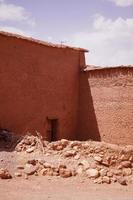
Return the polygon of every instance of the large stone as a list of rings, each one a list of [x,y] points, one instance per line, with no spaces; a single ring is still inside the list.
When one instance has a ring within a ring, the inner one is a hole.
[[[88,169],[90,166],[89,162],[87,160],[83,160],[78,164],[79,166],[82,165],[84,169],[84,170]]]
[[[102,177],[100,177],[96,179],[95,178],[94,183],[101,184],[102,184]]]
[[[102,158],[99,156],[94,156],[94,160],[99,163],[103,162],[102,161]]]
[[[80,155],[78,154],[75,156],[74,157],[75,160],[79,160],[80,159]]]
[[[122,162],[121,163],[122,167],[125,168],[131,168],[132,166],[130,161],[124,161]]]
[[[124,176],[129,176],[133,173],[132,172],[131,168],[124,168],[122,171]]]
[[[110,184],[111,182],[110,178],[106,176],[105,175],[102,179],[102,182],[105,183]]]
[[[106,169],[101,169],[100,171],[100,175],[103,177],[107,175],[108,170]]]
[[[22,173],[20,172],[16,172],[13,174],[17,177],[21,177],[22,175]]]
[[[28,175],[32,175],[37,171],[38,167],[36,166],[31,165],[33,164],[26,164],[24,169],[24,173]]]
[[[51,166],[52,164],[46,162],[43,164],[44,168],[51,168]]]
[[[123,177],[121,177],[117,179],[118,183],[120,183],[122,185],[127,185],[127,180]]]
[[[122,171],[117,169],[112,169],[111,171],[114,175],[118,176],[122,175]]]
[[[69,150],[64,153],[64,157],[72,157],[76,155],[76,151],[74,150]]]
[[[107,171],[107,176],[109,177],[113,177],[113,173],[109,171],[108,173]]]
[[[40,170],[39,173],[41,175],[45,176],[47,174],[47,170],[48,169],[44,168]]]
[[[67,169],[63,169],[63,168],[59,170],[59,173],[61,177],[66,178],[73,176],[72,175],[72,174],[71,170]]]
[[[66,139],[61,139],[61,143],[65,148],[69,143],[70,142]]]
[[[32,153],[35,149],[35,147],[34,146],[29,148],[25,151],[28,153]]]
[[[130,157],[130,155],[124,154],[123,153],[119,159],[122,161],[128,161]]]
[[[63,168],[66,169],[68,167],[64,164],[59,164],[59,168]]]
[[[28,160],[27,163],[29,164],[36,165],[38,161],[34,159],[30,159],[32,160]]]
[[[82,146],[81,142],[77,141],[72,141],[70,144],[70,145],[72,148],[76,147],[80,148]]]
[[[90,178],[98,178],[100,174],[99,173],[97,169],[89,169],[85,171],[87,172],[86,173],[89,177]]]
[[[64,149],[64,146],[62,145],[58,145],[56,148],[57,151],[60,151]]]
[[[8,170],[3,168],[0,168],[0,178],[3,179],[11,179],[12,177]]]

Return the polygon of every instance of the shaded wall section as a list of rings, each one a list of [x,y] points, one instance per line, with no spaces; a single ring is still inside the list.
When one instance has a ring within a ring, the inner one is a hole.
[[[81,76],[80,99],[80,121],[79,128],[82,139],[89,139],[100,140],[112,143],[123,144],[133,144],[133,68],[127,67],[123,67],[119,68],[110,68],[93,70],[82,72]]]
[[[74,139],[77,128],[77,123],[79,100],[79,78],[80,74],[79,51],[67,48],[54,48],[35,43],[10,36],[0,35],[0,128],[6,129],[17,133],[22,134],[28,131],[35,134],[35,130],[39,131],[46,139],[49,139],[49,128],[48,119],[58,119],[58,130],[55,139],[63,138]]]
[[[90,82],[89,84],[88,75],[86,72],[81,72],[80,79],[80,96],[79,105],[80,103],[79,110],[79,115],[78,132],[78,139],[81,140],[87,140],[89,139],[99,141],[101,140],[96,117],[95,110],[93,102],[93,97],[91,93]]]

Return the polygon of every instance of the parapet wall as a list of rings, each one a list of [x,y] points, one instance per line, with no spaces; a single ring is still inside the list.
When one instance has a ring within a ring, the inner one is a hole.
[[[80,83],[80,95],[79,126],[79,139],[85,140],[87,139],[91,139],[113,143],[122,144],[133,144],[133,67],[115,67],[113,68],[107,68],[90,70],[84,71],[86,72],[81,72]]]

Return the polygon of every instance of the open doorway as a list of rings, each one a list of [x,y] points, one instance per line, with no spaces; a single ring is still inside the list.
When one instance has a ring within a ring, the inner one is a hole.
[[[58,119],[49,119],[48,117],[47,121],[48,119],[48,135],[49,141],[56,141],[57,139],[58,124]]]

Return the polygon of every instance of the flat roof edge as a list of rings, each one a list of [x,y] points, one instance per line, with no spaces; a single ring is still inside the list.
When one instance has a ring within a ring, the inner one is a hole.
[[[90,66],[88,64],[84,70],[84,72],[97,71],[109,70],[118,69],[133,69],[133,65],[125,65],[111,66],[104,67],[98,66]]]
[[[50,47],[64,49],[68,49],[66,48],[73,50],[84,52],[89,52],[89,50],[83,48],[73,47],[65,45],[59,44],[55,44],[48,42],[37,39],[35,39],[31,37],[23,36],[19,34],[12,33],[3,31],[0,31],[0,35],[2,35],[8,37],[13,37],[18,39],[27,40],[27,41],[42,45],[47,46],[45,47]]]

